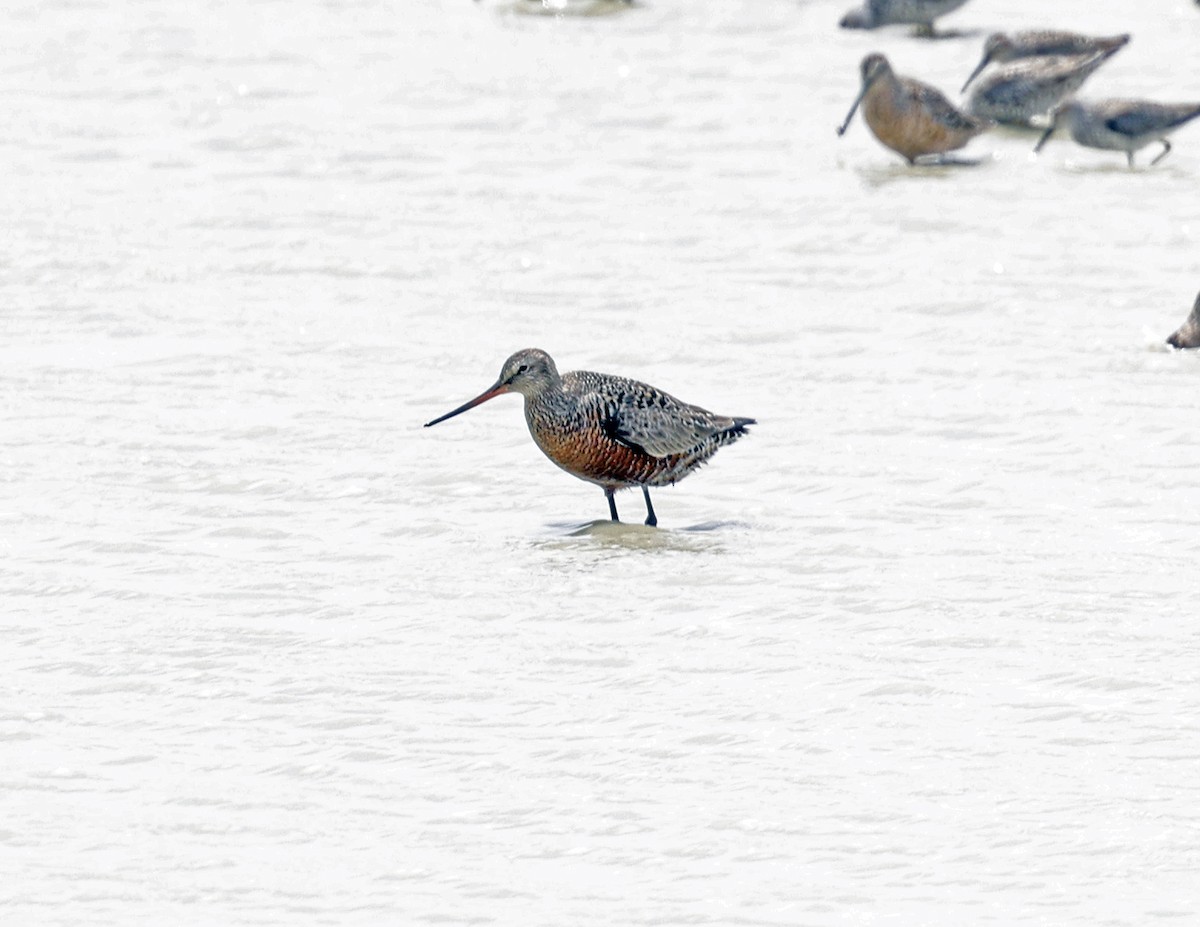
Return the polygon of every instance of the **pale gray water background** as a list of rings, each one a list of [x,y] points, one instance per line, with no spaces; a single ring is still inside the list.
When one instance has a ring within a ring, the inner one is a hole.
[[[1007,925],[1200,924],[1199,355],[1162,349],[1200,288],[1200,125],[1177,133],[1173,155],[1150,171],[1058,139],[1034,160],[1032,135],[989,135],[971,144],[978,168],[913,170],[872,140],[861,120],[836,139],[868,50],[954,94],[991,29],[1052,25],[1135,35],[1087,93],[1200,99],[1200,9],[1183,0],[1147,4],[976,0],[944,22],[970,35],[933,42],[835,29],[847,2],[657,0],[621,16],[583,20],[506,16],[463,0],[130,2],[9,3],[0,15],[0,94],[4,103],[0,489],[0,919],[4,924]],[[637,494],[617,497],[632,526],[607,526],[601,492],[558,471],[533,446],[513,396],[426,431],[419,426],[489,386],[509,352],[537,344],[562,366],[623,373],[760,425],[693,478],[655,494],[662,529],[644,529]]]

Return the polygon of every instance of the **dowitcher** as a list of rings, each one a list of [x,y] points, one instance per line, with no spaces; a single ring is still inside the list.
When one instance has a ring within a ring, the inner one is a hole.
[[[1167,343],[1176,348],[1193,348],[1200,347],[1200,295],[1198,295],[1189,315],[1177,331],[1167,338]]]
[[[896,75],[884,54],[872,53],[863,58],[860,66],[862,86],[844,122],[837,131],[839,136],[843,135],[860,103],[863,108],[864,118],[871,131],[882,144],[905,157],[912,164],[921,156],[944,154],[961,148],[988,127],[988,123],[960,111],[936,88],[916,80]]]
[[[1158,164],[1172,149],[1165,136],[1200,115],[1200,103],[1168,104],[1140,100],[1110,99],[1097,102],[1068,101],[1053,111],[1051,123],[1034,148],[1038,152],[1060,125],[1065,125],[1074,141],[1084,146],[1100,149],[1126,151],[1128,166],[1134,167],[1134,152],[1156,141],[1160,142],[1164,149],[1152,160],[1151,165]]]
[[[1019,60],[1001,66],[976,84],[968,100],[967,109],[976,116],[1014,125],[1030,125],[1034,118],[1048,113],[1062,101],[1076,92],[1082,85],[1119,48],[1113,48],[1085,55],[1071,56],[1051,56]]]
[[[951,12],[965,4],[968,0],[865,0],[861,8],[851,10],[844,15],[839,24],[844,29],[874,29],[882,26],[908,24],[915,25],[919,34],[930,36],[935,35],[933,24],[935,19]]]
[[[1106,37],[1094,37],[1066,31],[1050,30],[1035,30],[1012,33],[994,33],[988,36],[984,44],[983,57],[962,86],[963,92],[989,63],[1004,63],[1027,58],[1069,55],[1083,55],[1122,48],[1131,39],[1129,34]]]
[[[624,488],[641,487],[647,506],[646,525],[658,524],[648,489],[676,483],[708,460],[719,448],[740,439],[755,422],[753,418],[721,416],[682,401],[645,383],[617,376],[578,370],[560,375],[550,355],[536,348],[520,350],[507,359],[496,382],[473,400],[425,424],[430,427],[504,393],[515,392],[523,395],[526,421],[535,443],[551,461],[572,475],[602,487],[608,502],[611,520],[619,521],[613,493]]]

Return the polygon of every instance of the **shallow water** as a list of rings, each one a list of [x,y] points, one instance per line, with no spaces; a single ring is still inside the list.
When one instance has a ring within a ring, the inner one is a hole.
[[[945,21],[961,35],[936,41],[836,30],[844,2],[649,3],[617,16],[570,18],[513,15],[467,2],[129,2],[15,3],[2,16],[6,232],[0,452],[4,817],[0,830],[0,906],[6,923],[989,924],[1186,924],[1200,918],[1200,819],[1197,433],[1193,414],[1200,355],[1164,348],[1198,290],[1200,127],[1181,129],[1170,157],[1151,170],[1058,139],[1033,158],[1035,134],[991,133],[967,148],[977,167],[912,169],[874,142],[859,118],[837,139],[868,50],[951,93],[974,65],[987,31],[1052,25],[1135,37],[1087,86],[1087,94],[1189,99],[1200,93],[1195,4],[1097,5],[970,4]],[[534,448],[511,396],[426,431],[420,425],[489,386],[509,352],[537,344],[561,366],[623,373],[759,425],[693,477],[654,494],[660,529],[645,528],[637,493],[617,497],[626,524],[608,524],[602,492],[559,472]]]

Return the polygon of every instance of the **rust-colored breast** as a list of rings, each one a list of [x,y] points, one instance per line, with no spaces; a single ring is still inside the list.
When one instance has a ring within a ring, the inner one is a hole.
[[[718,448],[737,439],[751,420],[724,418],[682,403],[638,381],[578,370],[564,375],[559,388],[546,390],[526,399],[525,416],[535,443],[556,465],[577,477],[608,488],[669,485],[684,477],[713,455]],[[666,444],[679,451],[656,456],[648,449]],[[716,425],[696,419],[710,417]]]
[[[577,477],[608,487],[628,486],[647,482],[664,462],[607,436],[598,422],[584,423],[584,427],[560,427],[558,422],[539,421],[531,424],[531,432],[539,448],[558,466]]]

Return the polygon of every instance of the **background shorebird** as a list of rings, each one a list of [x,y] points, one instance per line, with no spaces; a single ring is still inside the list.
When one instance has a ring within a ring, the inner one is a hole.
[[[848,11],[838,24],[843,28],[872,29],[883,26],[909,24],[915,25],[919,34],[930,36],[935,34],[933,23],[935,19],[961,7],[968,0],[864,0],[862,7]]]
[[[968,86],[989,63],[1004,63],[1027,58],[1069,55],[1084,55],[1122,48],[1130,39],[1129,34],[1106,37],[1094,37],[1066,31],[1052,30],[1035,30],[1012,33],[993,33],[985,39],[983,57],[962,86],[961,91],[965,92]]]
[[[1125,151],[1129,167],[1134,166],[1134,152],[1157,140],[1164,149],[1150,162],[1157,165],[1172,149],[1165,136],[1200,115],[1200,103],[1168,104],[1140,100],[1110,99],[1096,102],[1070,101],[1060,106],[1053,112],[1051,123],[1033,149],[1038,152],[1060,126],[1065,126],[1074,140],[1083,146],[1100,149]]]
[[[432,426],[502,394],[515,391],[524,397],[525,418],[535,443],[560,469],[603,488],[612,521],[619,521],[614,499],[615,490],[641,487],[647,507],[646,525],[658,524],[647,488],[675,484],[703,464],[721,447],[738,440],[755,421],[751,418],[722,416],[683,402],[645,383],[613,375],[578,370],[560,375],[550,355],[538,348],[520,350],[507,359],[496,382],[476,398],[425,425]]]
[[[1198,294],[1189,315],[1179,329],[1166,339],[1167,343],[1176,348],[1193,348],[1200,347],[1200,294]]]
[[[919,157],[944,154],[961,148],[988,127],[988,123],[960,111],[936,88],[916,80],[896,75],[886,56],[874,52],[863,59],[860,66],[862,86],[837,134],[843,135],[860,103],[863,107],[864,118],[871,131],[882,144],[900,154],[913,164]]]
[[[995,69],[976,84],[968,100],[967,110],[976,116],[1002,123],[1028,126],[1037,117],[1047,114],[1065,99],[1075,93],[1090,76],[1117,51],[1119,47],[1086,55],[1038,57],[1018,60]]]

